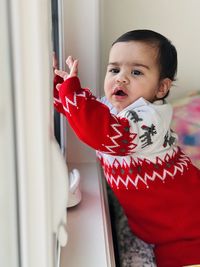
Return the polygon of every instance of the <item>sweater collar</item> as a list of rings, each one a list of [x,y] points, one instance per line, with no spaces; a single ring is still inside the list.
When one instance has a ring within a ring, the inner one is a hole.
[[[141,97],[134,102],[118,113],[116,109],[111,105],[105,97],[102,97],[103,101],[102,102],[108,106],[110,110],[111,113],[116,115],[118,114],[122,114],[120,113],[131,109],[137,108],[142,106],[153,105],[151,104],[156,105],[162,105],[166,103],[165,100],[157,100],[152,103],[146,100],[142,97]]]
[[[122,112],[123,112],[128,110],[137,108],[142,106],[146,106],[152,103],[150,103],[150,102],[146,100],[142,97],[141,97],[134,102],[128,106],[118,113],[119,116]]]

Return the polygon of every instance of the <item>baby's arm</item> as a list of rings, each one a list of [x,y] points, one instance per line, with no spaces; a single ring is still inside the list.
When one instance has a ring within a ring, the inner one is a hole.
[[[135,147],[132,142],[136,135],[130,133],[129,128],[130,128],[128,120],[118,118],[110,113],[109,108],[95,99],[95,98],[88,89],[82,89],[79,81],[77,77],[78,71],[78,60],[74,60],[71,56],[65,61],[69,68],[69,73],[61,70],[55,70],[55,74],[59,76],[65,82],[56,85],[55,95],[56,97],[54,103],[56,107],[60,106],[57,110],[65,115],[75,132],[81,140],[96,150],[99,150],[109,154],[120,155],[124,155],[129,154],[133,147]]]
[[[81,140],[96,150],[98,150],[108,154],[115,155],[127,155],[131,153],[136,146],[134,140],[137,134],[131,133],[129,121],[125,118],[120,118],[111,114],[108,107],[96,100],[96,99],[91,93],[88,89],[82,89],[78,77],[71,77],[66,79],[64,83],[60,87],[59,91],[59,95],[63,105],[65,111],[65,115],[75,132]]]

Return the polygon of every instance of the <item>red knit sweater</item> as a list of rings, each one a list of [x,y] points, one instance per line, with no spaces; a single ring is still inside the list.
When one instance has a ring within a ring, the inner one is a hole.
[[[146,242],[154,244],[157,265],[161,267],[178,267],[191,264],[200,264],[200,171],[193,165],[188,157],[176,145],[176,136],[170,129],[172,111],[170,105],[166,104],[160,105],[152,104],[141,98],[121,112],[115,115],[111,113],[108,107],[97,100],[88,89],[82,89],[77,77],[66,79],[59,91],[54,89],[55,109],[64,114],[77,135],[81,140],[96,150],[104,171],[107,180],[122,206],[127,216],[130,227],[135,234]]]

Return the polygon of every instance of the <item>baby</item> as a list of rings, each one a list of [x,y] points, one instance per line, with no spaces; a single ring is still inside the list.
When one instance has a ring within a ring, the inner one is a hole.
[[[57,84],[54,90],[54,104],[57,111],[64,114],[74,131],[81,140],[96,150],[108,183],[122,206],[127,217],[131,230],[140,238],[146,242],[154,245],[154,250],[156,261],[158,267],[179,267],[200,264],[200,170],[195,167],[177,145],[177,136],[170,128],[172,116],[172,109],[165,99],[175,78],[177,67],[177,53],[175,48],[167,38],[160,34],[150,30],[135,30],[126,33],[119,37],[113,44],[110,51],[108,66],[104,85],[105,97],[100,101],[95,98],[88,89],[82,89],[77,75],[78,71],[78,61],[69,56],[67,61],[70,71],[69,73],[58,70],[54,72],[64,80],[62,84]]]

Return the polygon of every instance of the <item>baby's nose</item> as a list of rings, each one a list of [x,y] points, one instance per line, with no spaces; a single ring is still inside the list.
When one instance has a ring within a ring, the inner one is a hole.
[[[119,73],[116,78],[118,79],[116,79],[118,83],[128,83],[129,80],[125,73]]]

